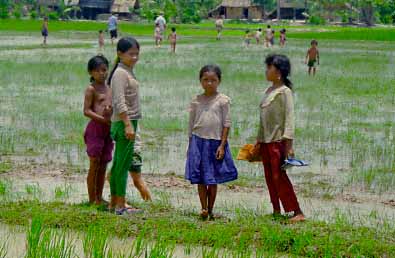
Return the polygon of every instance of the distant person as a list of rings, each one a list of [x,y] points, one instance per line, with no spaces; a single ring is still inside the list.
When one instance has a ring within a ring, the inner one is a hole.
[[[48,17],[44,17],[42,26],[41,31],[41,32],[43,39],[43,45],[47,45],[48,29]]]
[[[114,44],[114,40],[116,40],[118,36],[118,32],[117,28],[118,22],[117,18],[113,12],[112,14],[109,18],[108,23],[108,30],[110,34],[111,42],[111,44]]]
[[[156,47],[159,48],[161,47],[161,45],[163,37],[161,32],[159,23],[156,23],[154,32],[155,44]]]
[[[230,98],[225,95],[218,92],[218,87],[221,81],[221,69],[216,65],[207,65],[201,68],[199,75],[200,82],[204,92],[198,96],[194,97],[190,104],[189,113],[189,143],[188,148],[185,174],[185,178],[193,184],[197,184],[198,192],[201,205],[201,211],[200,215],[202,219],[214,219],[213,210],[217,193],[217,185],[237,179],[238,173],[233,161],[229,145],[227,140],[231,124],[230,105]]]
[[[99,30],[98,40],[99,50],[99,54],[104,54],[104,50],[105,42],[103,30]]]
[[[285,47],[286,41],[286,28],[285,30],[284,28],[280,30],[280,45],[281,47]]]
[[[165,37],[166,23],[166,19],[163,17],[164,13],[162,12],[160,12],[158,17],[155,20],[155,25],[158,24],[159,24],[159,26],[162,39],[163,38]]]
[[[168,38],[169,42],[170,40],[171,52],[175,53],[176,49],[177,36],[176,32],[176,28],[174,27],[171,28],[171,33]]]
[[[260,40],[262,36],[262,30],[260,27],[255,33],[255,39],[258,46],[260,44]]]
[[[294,190],[291,182],[286,172],[282,167],[284,160],[294,156],[293,143],[295,127],[294,114],[294,103],[293,98],[292,83],[288,78],[291,71],[291,65],[289,60],[286,56],[274,54],[267,57],[265,61],[266,65],[266,79],[273,84],[266,90],[259,106],[260,112],[260,124],[257,137],[257,142],[254,149],[254,152],[261,155],[263,162],[265,178],[273,209],[273,214],[275,217],[281,215],[281,210],[280,201],[283,208],[286,213],[293,212],[290,222],[297,222],[304,221],[305,218],[301,210]]]
[[[90,59],[88,63],[88,71],[91,77],[91,83],[87,88],[85,92],[84,107],[84,115],[91,119],[86,127],[84,135],[84,141],[86,145],[86,150],[89,157],[90,163],[87,179],[87,184],[89,199],[89,203],[98,205],[107,203],[102,197],[107,165],[112,159],[113,141],[110,136],[111,118],[112,111],[111,100],[112,96],[111,89],[107,86],[106,81],[109,63],[105,57],[99,55]]]
[[[319,52],[318,47],[317,49],[318,44],[317,40],[313,39],[311,42],[311,46],[307,52],[305,63],[308,65],[308,73],[310,76],[312,71],[314,76],[316,73],[316,62],[318,66],[320,62],[319,59]]]
[[[271,46],[274,46],[275,42],[274,44],[275,36],[275,31],[276,30],[272,29],[272,34],[270,42]]]
[[[251,36],[252,38],[250,31],[251,30],[246,30],[245,33],[244,40],[244,44],[246,48],[249,48],[251,41]]]
[[[216,40],[221,40],[222,32],[224,26],[224,22],[221,16],[218,16],[215,22],[216,29],[217,33]]]
[[[273,32],[271,28],[271,25],[267,25],[267,27],[265,35],[265,45],[267,48],[271,47],[271,44],[273,36]]]

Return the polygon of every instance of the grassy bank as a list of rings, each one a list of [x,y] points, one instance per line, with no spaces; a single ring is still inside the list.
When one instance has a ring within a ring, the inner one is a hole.
[[[184,211],[175,210],[171,207],[159,202],[150,205],[142,204],[145,210],[144,214],[125,217],[120,217],[84,204],[68,205],[59,202],[45,203],[34,201],[22,201],[24,202],[0,203],[0,221],[8,224],[30,226],[30,218],[40,218],[44,227],[63,229],[70,229],[85,232],[94,227],[102,232],[108,232],[111,236],[124,237],[138,237],[151,241],[159,240],[165,243],[174,243],[192,247],[197,246],[211,247],[218,250],[224,249],[226,253],[235,254],[239,257],[249,257],[255,254],[277,254],[286,253],[293,256],[322,257],[390,257],[395,256],[395,231],[391,228],[372,229],[350,225],[345,218],[341,216],[333,223],[328,223],[313,221],[295,225],[287,224],[285,220],[280,218],[275,220],[270,216],[258,214],[248,210],[235,210],[236,216],[232,219],[223,218],[207,222],[201,221],[194,215]]]
[[[287,28],[287,37],[299,39],[310,39],[315,38],[319,40],[350,40],[395,41],[395,27],[389,27],[385,28],[381,27],[364,28],[331,26],[313,26],[309,25],[303,26],[272,26],[277,32],[281,28]],[[50,32],[69,31],[96,32],[101,29],[106,30],[106,22],[86,21],[51,21],[49,27]],[[215,37],[215,31],[214,22],[204,22],[200,24],[169,24],[169,27],[175,26],[179,35],[201,37]],[[1,20],[0,27],[0,31],[35,32],[39,32],[41,27],[42,21],[36,20],[21,20],[10,19],[6,20]],[[141,23],[121,22],[119,28],[121,32],[131,34],[137,36],[153,36],[153,24]],[[246,29],[254,30],[258,28],[265,28],[267,24],[234,24],[230,23],[225,25],[223,35],[226,37],[242,37]]]

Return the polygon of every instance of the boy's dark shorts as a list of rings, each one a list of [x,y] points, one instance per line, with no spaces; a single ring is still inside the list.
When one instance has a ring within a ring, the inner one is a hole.
[[[140,154],[141,153],[136,153],[134,152],[133,154],[131,168],[130,166],[130,171],[133,172],[141,173],[142,162],[142,158]]]
[[[110,34],[111,38],[117,38],[118,36],[116,28],[115,30],[110,30]]]
[[[89,157],[96,158],[100,158],[104,162],[110,162],[112,159],[113,141],[110,136],[110,125],[102,124],[93,120],[91,120],[88,124],[85,131],[84,136],[84,141],[86,145],[86,151]]]
[[[44,37],[48,37],[48,30],[47,29],[43,29],[41,32],[42,36]]]
[[[315,67],[316,60],[309,60],[308,65],[308,67]]]

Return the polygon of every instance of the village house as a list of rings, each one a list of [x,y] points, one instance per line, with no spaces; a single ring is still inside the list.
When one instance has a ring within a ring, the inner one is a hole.
[[[277,8],[269,10],[265,10],[264,7],[254,3],[252,0],[223,0],[223,2],[213,10],[209,12],[209,17],[214,17],[221,16],[227,19],[277,19]],[[306,10],[303,2],[296,0],[280,0],[280,9],[281,19],[293,19],[294,17],[297,19],[304,19],[304,16],[302,14]]]

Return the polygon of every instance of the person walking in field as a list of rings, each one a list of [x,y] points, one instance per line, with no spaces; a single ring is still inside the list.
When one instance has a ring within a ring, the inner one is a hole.
[[[265,35],[265,46],[268,48],[272,46],[273,38],[273,30],[272,30],[270,25],[267,25],[267,27]]]
[[[99,54],[104,54],[104,50],[105,42],[103,30],[99,30],[98,40],[99,50],[98,49]]]
[[[111,129],[111,136],[115,142],[115,149],[112,168],[111,169],[110,186],[111,196],[110,209],[115,209],[116,214],[120,215],[131,213],[140,212],[141,210],[133,208],[127,205],[125,200],[128,172],[132,164],[133,158],[135,138],[138,122],[141,117],[139,90],[139,84],[134,75],[133,70],[139,58],[140,46],[137,40],[131,37],[120,38],[117,44],[117,58],[116,63],[108,79],[110,85],[112,90],[112,99],[113,109]]]
[[[111,42],[112,46],[114,43],[114,42],[118,37],[118,32],[117,25],[118,27],[118,22],[117,18],[113,12],[112,14],[109,18],[108,23],[108,30],[110,34]]]
[[[161,30],[160,29],[159,23],[157,23],[155,27],[154,34],[155,42],[155,46],[156,48],[160,48],[161,47],[162,39],[163,39]]]
[[[42,26],[41,31],[41,32],[43,39],[43,44],[44,46],[47,45],[48,29],[48,17],[44,17]]]
[[[315,64],[319,65],[320,62],[319,57],[319,51],[317,47],[318,46],[318,42],[317,41],[313,39],[311,42],[311,46],[307,52],[306,57],[305,64],[309,65],[308,66],[308,73],[310,76],[312,71],[314,76],[316,73],[316,66]]]
[[[280,32],[280,47],[285,47],[286,39],[286,29],[281,29]]]
[[[91,119],[86,127],[84,135],[84,141],[86,145],[90,163],[87,179],[87,184],[89,199],[89,203],[98,205],[107,203],[102,198],[103,190],[107,165],[112,159],[113,142],[110,136],[110,130],[112,109],[111,104],[111,90],[106,84],[106,79],[108,71],[108,62],[106,58],[99,55],[90,59],[88,63],[88,71],[91,77],[91,83],[87,88],[85,92],[84,107],[84,115]]]
[[[176,28],[174,27],[172,27],[171,30],[172,31],[170,35],[169,33],[168,40],[170,41],[171,51],[171,52],[175,53],[176,49],[177,36],[176,32]]]
[[[291,182],[282,166],[286,158],[294,156],[293,144],[295,123],[294,118],[294,108],[292,84],[288,77],[291,71],[290,61],[286,56],[273,54],[267,57],[265,61],[266,65],[266,78],[273,84],[266,89],[260,105],[260,120],[257,141],[254,148],[254,155],[261,155],[263,162],[265,177],[273,209],[273,216],[281,215],[280,201],[286,213],[292,212],[293,216],[289,220],[293,222],[305,221],[305,218],[301,210]]]
[[[260,40],[262,36],[262,29],[260,28],[255,32],[255,36],[256,44],[258,45],[260,44]]]
[[[160,12],[158,17],[155,20],[155,27],[157,23],[158,24],[159,24],[160,33],[162,40],[165,36],[166,24],[166,20],[163,15],[165,14],[162,12]]]
[[[225,95],[218,92],[218,87],[221,81],[221,69],[216,65],[207,65],[201,68],[199,75],[200,82],[204,92],[192,99],[189,109],[189,141],[185,173],[185,178],[193,184],[197,184],[198,192],[201,205],[201,211],[200,215],[202,219],[214,219],[213,210],[217,193],[217,185],[237,179],[238,173],[231,156],[229,145],[227,140],[231,124],[230,113],[230,98]]]
[[[218,16],[215,22],[216,29],[217,33],[216,40],[221,40],[222,32],[224,26],[224,22],[221,16]]]

